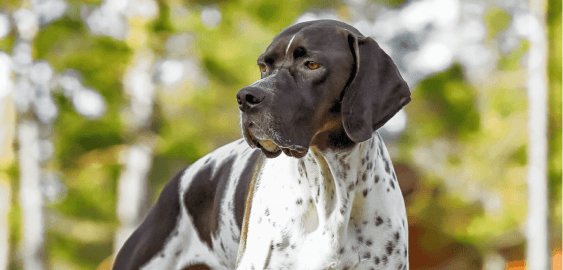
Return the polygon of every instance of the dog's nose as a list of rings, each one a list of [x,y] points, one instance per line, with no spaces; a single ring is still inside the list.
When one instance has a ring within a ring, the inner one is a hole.
[[[237,101],[240,111],[246,112],[250,109],[260,104],[264,99],[265,95],[261,89],[256,87],[248,86],[239,90],[237,94]]]

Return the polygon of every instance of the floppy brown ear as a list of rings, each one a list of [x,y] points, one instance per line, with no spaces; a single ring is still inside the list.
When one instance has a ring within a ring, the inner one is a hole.
[[[348,36],[348,41],[356,64],[355,71],[351,82],[345,91],[342,100],[342,111],[343,125],[346,132],[352,141],[357,142],[361,142],[371,138],[373,132],[382,126],[404,106],[410,102],[410,92],[407,84],[401,76],[396,66],[392,60],[378,45],[372,38],[354,35],[350,33]]]

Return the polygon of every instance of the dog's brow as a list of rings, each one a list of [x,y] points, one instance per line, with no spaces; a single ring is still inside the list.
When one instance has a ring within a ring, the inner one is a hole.
[[[288,52],[292,42],[294,39],[296,35],[297,34],[293,35],[293,37],[291,38],[285,51],[286,56]]]

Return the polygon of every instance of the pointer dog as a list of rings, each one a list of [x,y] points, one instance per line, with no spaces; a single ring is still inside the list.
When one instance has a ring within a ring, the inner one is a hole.
[[[239,269],[243,270],[274,269],[321,270],[330,269],[408,269],[408,227],[404,202],[389,155],[377,131],[380,127],[410,101],[410,91],[394,63],[373,39],[364,36],[353,27],[338,21],[323,20],[301,23],[288,27],[276,36],[257,62],[261,72],[261,80],[239,90],[236,97],[241,113],[241,127],[244,138],[224,146],[207,155],[179,173],[166,185],[158,201],[144,221],[126,242],[115,259],[114,269]]]

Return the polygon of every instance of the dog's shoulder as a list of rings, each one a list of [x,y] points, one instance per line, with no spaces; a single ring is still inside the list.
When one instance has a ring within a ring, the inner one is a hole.
[[[211,152],[184,169],[181,173],[180,194],[185,197],[193,197],[189,200],[193,201],[196,194],[190,195],[190,193],[205,193],[214,192],[214,190],[224,190],[226,184],[232,178],[237,178],[246,176],[261,156],[260,151],[249,147],[247,143],[246,144],[242,138],[223,146]]]

